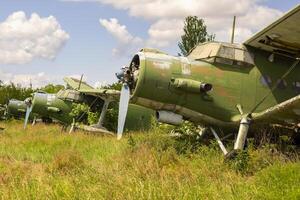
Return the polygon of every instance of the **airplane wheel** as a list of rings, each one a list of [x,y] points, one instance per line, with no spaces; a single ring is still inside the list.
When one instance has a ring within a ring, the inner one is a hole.
[[[246,138],[245,144],[243,150],[238,150],[234,149],[229,152],[225,155],[225,162],[235,159],[239,153],[241,153],[243,151],[247,151],[248,147],[248,141]]]
[[[50,118],[42,118],[42,121],[47,124],[52,123],[53,120]]]
[[[296,127],[295,132],[292,137],[293,143],[296,145],[300,145],[300,128],[297,128]]]
[[[61,132],[66,132],[68,127],[69,126],[63,125],[61,129]]]
[[[235,159],[239,152],[238,150],[233,150],[229,152],[225,155],[225,160],[223,161],[227,162],[234,159],[234,157]]]

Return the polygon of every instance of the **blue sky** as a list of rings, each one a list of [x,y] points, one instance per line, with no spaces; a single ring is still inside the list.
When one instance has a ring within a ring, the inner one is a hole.
[[[122,66],[128,63],[132,55],[140,48],[147,46],[158,48],[175,55],[179,51],[177,44],[181,34],[182,22],[187,13],[196,14],[205,20],[209,30],[216,34],[218,40],[228,40],[232,16],[237,13],[238,19],[237,41],[241,42],[252,34],[278,17],[284,12],[294,7],[300,1],[292,0],[285,1],[279,0],[262,0],[258,1],[244,0],[234,8],[231,3],[234,0],[228,0],[228,8],[223,7],[216,13],[214,9],[214,1],[190,0],[185,1],[192,6],[181,9],[182,0],[162,3],[157,0],[145,1],[144,6],[140,1],[88,0],[71,0],[67,1],[49,0],[12,0],[6,1],[0,0],[0,24],[6,22],[7,17],[18,11],[23,11],[29,20],[32,13],[36,13],[40,19],[47,19],[50,16],[54,16],[61,30],[65,33],[64,37],[58,39],[58,46],[52,47],[50,43],[46,48],[50,48],[51,52],[46,52],[47,56],[42,56],[38,53],[32,53],[30,59],[20,62],[13,58],[20,59],[15,53],[20,48],[17,44],[9,47],[9,61],[0,62],[0,78],[6,82],[11,81],[18,82],[26,86],[30,80],[37,87],[49,82],[62,83],[62,77],[70,75],[75,76],[84,74],[91,84],[116,81],[114,74]],[[28,34],[14,36],[19,38],[15,41],[27,40]],[[0,48],[5,49],[7,42],[0,39]],[[5,26],[0,26],[0,35],[5,33]],[[253,23],[249,22],[249,15],[256,19]],[[100,23],[99,19],[106,20],[106,26]],[[42,20],[41,24],[49,25],[47,20]],[[117,55],[113,55],[112,49],[118,50]],[[38,23],[35,30],[34,34],[39,31]],[[13,34],[1,38],[11,38]],[[22,28],[22,24],[16,26]],[[35,43],[35,39],[29,39]],[[116,19],[113,24],[112,18]],[[5,57],[0,57],[4,61]],[[259,21],[256,25],[255,21]]]

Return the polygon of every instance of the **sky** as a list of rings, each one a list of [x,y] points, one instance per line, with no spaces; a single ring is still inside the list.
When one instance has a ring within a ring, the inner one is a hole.
[[[236,42],[242,42],[249,38],[255,33],[269,24],[297,5],[300,0],[156,0],[0,0],[0,80],[6,83],[12,82],[27,87],[31,82],[34,88],[40,87],[49,83],[62,84],[63,77],[67,76],[80,77],[82,73],[86,81],[96,87],[106,84],[116,82],[115,74],[123,66],[129,63],[132,56],[141,48],[148,47],[160,49],[172,55],[177,55],[180,51],[177,45],[183,32],[184,18],[189,15],[194,15],[204,19],[208,32],[216,35],[216,40],[229,42],[233,16],[237,15],[236,34]]]

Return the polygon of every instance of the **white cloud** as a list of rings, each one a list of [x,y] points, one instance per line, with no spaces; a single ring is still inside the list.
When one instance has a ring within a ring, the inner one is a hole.
[[[54,59],[60,49],[64,46],[65,42],[69,39],[69,35],[63,30],[57,20],[52,16],[45,18],[41,18],[38,14],[34,13],[28,18],[23,11],[18,11],[20,12],[15,12],[8,16],[6,20],[0,23],[0,64],[22,64],[30,62],[35,58]]]
[[[111,18],[110,20],[102,19],[99,20],[100,24],[109,32],[120,42],[123,43],[129,43],[132,39],[133,41],[133,36],[128,32],[126,26],[124,25],[120,25],[117,19],[115,18]]]
[[[147,44],[148,46],[163,47],[169,46],[173,43],[179,40],[180,37],[183,33],[183,24],[184,26],[183,20],[177,19],[161,19],[163,20],[158,20],[158,21],[151,25],[148,31],[149,37]]]
[[[117,19],[116,18],[112,18],[108,20],[106,19],[100,19],[99,21],[101,26],[102,26],[116,39],[118,43],[118,47],[113,49],[112,51],[113,55],[121,55],[129,51],[138,49],[138,47],[140,47],[143,42],[142,38],[132,36],[128,31],[126,26],[125,25],[121,25]]]
[[[209,2],[206,0],[148,0],[65,0],[65,1],[88,2],[98,2],[104,4],[110,5],[117,9],[127,10],[130,15],[136,17],[142,17],[146,19],[176,18],[180,18],[183,16],[193,15],[214,16],[218,15],[221,16],[244,13],[250,7],[258,1],[254,0],[238,0],[240,1],[232,0],[210,0]]]
[[[66,0],[64,1],[91,2],[97,2],[111,6],[116,9],[127,10],[128,14],[132,16],[150,21],[152,24],[149,28],[148,32],[149,38],[145,38],[142,44],[145,45],[158,48],[167,47],[175,44],[179,41],[182,34],[183,21],[186,16],[195,15],[204,19],[207,26],[208,32],[216,34],[216,40],[221,41],[229,41],[230,39],[233,15],[237,15],[236,34],[236,42],[242,42],[251,37],[256,32],[263,28],[270,23],[280,17],[283,13],[280,11],[263,5],[264,0],[207,0],[121,0]],[[120,27],[120,31],[118,33],[115,28],[109,27],[114,30],[109,32],[120,41],[131,41],[132,36],[127,30],[125,25]],[[118,47],[112,51],[120,53]],[[114,23],[115,25],[119,23]]]
[[[21,86],[25,87],[29,87],[31,83],[33,87],[34,88],[38,88],[46,85],[49,83],[57,82],[59,79],[59,77],[54,76],[50,76],[44,72],[42,72],[34,74],[18,74],[6,73],[2,71],[0,71],[0,80],[7,84],[11,83],[23,85]]]

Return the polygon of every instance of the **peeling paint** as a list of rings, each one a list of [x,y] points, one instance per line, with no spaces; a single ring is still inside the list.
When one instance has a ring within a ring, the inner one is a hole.
[[[47,105],[51,105],[53,101],[56,97],[56,95],[52,94],[48,94],[47,97]]]
[[[287,123],[292,124],[295,122],[293,119],[285,119],[284,121]]]
[[[191,75],[191,69],[189,64],[183,63],[182,66],[182,74],[185,75]]]
[[[154,62],[153,63],[154,67],[161,69],[169,69],[171,65],[171,63],[167,62],[160,62],[156,61]]]

